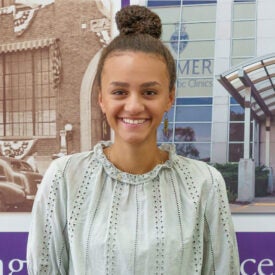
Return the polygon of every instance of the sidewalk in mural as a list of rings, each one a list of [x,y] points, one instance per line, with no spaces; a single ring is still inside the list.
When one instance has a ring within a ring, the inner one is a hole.
[[[271,195],[263,197],[257,197],[250,203],[232,203],[230,204],[231,212],[234,213],[275,213],[275,193],[271,194]]]

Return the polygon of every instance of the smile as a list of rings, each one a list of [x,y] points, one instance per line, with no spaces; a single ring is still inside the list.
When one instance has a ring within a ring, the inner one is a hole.
[[[147,119],[127,119],[126,118],[122,119],[123,122],[127,124],[130,124],[135,125],[144,123],[146,120]]]

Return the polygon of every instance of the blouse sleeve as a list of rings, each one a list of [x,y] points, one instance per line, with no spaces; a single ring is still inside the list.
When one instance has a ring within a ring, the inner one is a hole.
[[[33,207],[31,224],[29,234],[27,248],[27,261],[28,271],[30,275],[55,274],[67,274],[68,260],[68,253],[66,227],[66,189],[61,164],[63,160],[59,159],[52,162],[52,163],[44,175],[41,185],[39,186]]]
[[[238,247],[236,239],[236,235],[234,231],[233,223],[229,206],[225,184],[223,177],[215,168],[209,167],[211,177],[212,187],[209,193],[206,206],[205,215],[204,253],[203,275],[240,275]]]

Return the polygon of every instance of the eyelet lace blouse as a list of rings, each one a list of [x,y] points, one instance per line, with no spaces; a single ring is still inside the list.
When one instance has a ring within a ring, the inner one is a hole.
[[[28,271],[30,275],[56,274],[71,275],[178,275],[182,274],[191,275],[200,274],[239,275],[239,260],[236,239],[233,227],[223,178],[217,170],[203,162],[193,160],[176,155],[173,145],[162,145],[160,149],[169,151],[169,160],[156,166],[152,171],[141,175],[128,174],[117,169],[106,157],[103,152],[103,147],[110,146],[109,142],[101,142],[90,152],[80,153],[60,158],[52,162],[44,177],[36,197],[33,209],[27,249]]]

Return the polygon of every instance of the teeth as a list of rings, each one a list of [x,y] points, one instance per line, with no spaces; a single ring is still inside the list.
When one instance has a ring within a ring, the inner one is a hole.
[[[128,119],[123,119],[124,122],[128,124],[141,124],[145,122],[145,119],[136,120]]]

